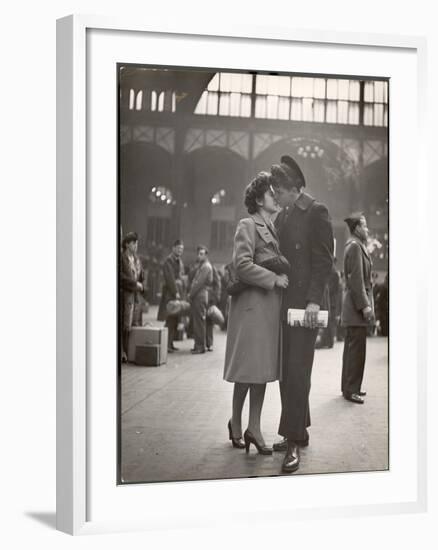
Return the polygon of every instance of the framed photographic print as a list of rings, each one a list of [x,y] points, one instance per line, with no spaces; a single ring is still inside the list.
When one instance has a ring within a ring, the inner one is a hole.
[[[403,298],[409,279],[405,265],[407,249],[422,250],[420,208],[426,179],[422,177],[421,146],[424,111],[424,40],[410,37],[369,36],[273,29],[202,29],[154,28],[136,23],[72,15],[58,21],[57,100],[58,124],[57,469],[58,529],[71,533],[212,524],[222,509],[237,521],[422,510],[425,506],[425,382],[424,331],[418,328],[418,305],[427,292],[420,272],[408,304]],[[406,453],[406,437],[415,442]]]

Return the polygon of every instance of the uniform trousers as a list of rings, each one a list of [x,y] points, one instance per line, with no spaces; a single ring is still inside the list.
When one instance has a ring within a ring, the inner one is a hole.
[[[282,408],[278,434],[290,440],[298,441],[307,439],[306,429],[310,424],[309,398],[311,383],[311,377],[315,347],[318,329],[310,329],[302,327],[291,327],[283,322],[283,358],[282,379],[280,383],[280,391]]]
[[[343,356],[343,363],[341,385],[341,390],[343,394],[349,395],[360,392],[363,378],[366,355],[366,341],[368,326],[346,326]]]
[[[207,302],[207,298],[201,290],[192,301],[192,305],[191,310],[193,326],[194,348],[198,350],[205,350],[206,344],[206,324]]]

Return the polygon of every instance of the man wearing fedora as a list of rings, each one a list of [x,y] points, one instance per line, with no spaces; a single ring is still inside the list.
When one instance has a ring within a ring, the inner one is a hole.
[[[309,397],[315,346],[318,330],[318,313],[328,291],[327,286],[333,266],[334,245],[332,224],[327,208],[305,192],[305,178],[300,168],[291,156],[283,155],[279,163],[271,167],[276,198],[282,209],[276,220],[276,228],[278,232],[281,252],[287,259],[291,266],[288,288],[284,291],[282,312],[283,350],[283,374],[280,387],[282,409],[278,432],[284,439],[273,446],[275,451],[286,451],[282,466],[283,472],[290,473],[298,470],[300,459],[299,447],[309,444],[309,435],[307,429],[310,425]],[[305,310],[304,327],[292,327],[287,324],[287,311],[290,308]]]

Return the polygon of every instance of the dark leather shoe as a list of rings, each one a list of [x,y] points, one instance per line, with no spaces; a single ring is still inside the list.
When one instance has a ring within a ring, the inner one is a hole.
[[[360,391],[356,393],[358,394],[358,395],[362,397],[366,396],[368,394],[364,391]]]
[[[193,354],[201,354],[205,353],[205,349],[192,349],[191,352]]]
[[[297,443],[293,441],[288,441],[287,449],[282,465],[282,471],[285,473],[290,473],[294,472],[298,469],[300,460],[300,454],[299,447]]]
[[[174,353],[175,350],[173,348],[169,347],[168,349],[168,353]]]
[[[356,404],[364,404],[364,401],[362,397],[357,393],[354,393],[350,394],[344,394],[344,398],[347,400],[352,402]]]

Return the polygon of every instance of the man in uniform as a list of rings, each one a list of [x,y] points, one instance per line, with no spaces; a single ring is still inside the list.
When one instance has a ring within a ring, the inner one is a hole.
[[[176,240],[173,245],[171,252],[164,262],[163,267],[163,276],[164,280],[162,288],[162,294],[158,314],[158,320],[162,321],[166,321],[165,325],[168,329],[168,352],[172,353],[178,349],[174,345],[174,340],[176,336],[178,321],[178,315],[168,315],[167,310],[167,305],[170,300],[182,299],[184,268],[183,263],[181,258],[184,251],[184,243],[180,240]]]
[[[206,349],[206,319],[208,302],[209,290],[213,281],[213,270],[208,258],[208,249],[204,246],[200,245],[197,249],[197,267],[192,280],[189,293],[189,298],[191,305],[191,312],[193,325],[194,347],[191,351],[195,354],[205,353]]]
[[[307,429],[310,424],[309,399],[314,352],[318,329],[318,315],[324,296],[333,265],[334,240],[330,216],[326,207],[304,192],[305,182],[304,175],[296,162],[289,155],[281,156],[280,164],[271,167],[277,200],[282,209],[276,220],[276,227],[279,235],[280,249],[292,267],[289,279],[289,285],[283,296],[283,372],[280,387],[282,409],[278,433],[284,438],[281,442],[274,444],[274,450],[286,451],[282,467],[283,472],[289,473],[298,469],[300,460],[299,447],[307,445],[309,441]],[[292,327],[287,324],[287,311],[290,308],[305,310],[304,327]]]

